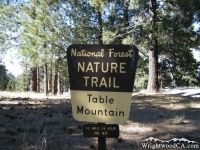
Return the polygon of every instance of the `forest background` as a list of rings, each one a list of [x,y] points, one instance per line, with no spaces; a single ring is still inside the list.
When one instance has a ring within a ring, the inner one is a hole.
[[[158,92],[159,88],[187,86],[200,86],[200,62],[197,62],[192,53],[192,49],[200,53],[200,28],[195,29],[195,25],[198,25],[200,21],[200,0],[108,0],[19,0],[1,0],[0,5],[0,90],[15,91],[32,91],[40,93],[43,92],[46,96],[50,93],[58,95],[69,88],[69,84],[66,55],[67,47],[72,44],[132,44],[138,47],[139,51],[139,57],[134,88],[137,89],[146,89],[150,93],[154,93]],[[8,52],[17,54],[21,61],[21,65],[23,69],[23,73],[16,77],[13,74],[8,72],[2,60]]]

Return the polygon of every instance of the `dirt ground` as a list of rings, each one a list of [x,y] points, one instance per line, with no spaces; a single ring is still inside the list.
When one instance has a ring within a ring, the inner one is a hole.
[[[89,122],[79,122],[73,119],[71,112],[71,103],[70,99],[62,97],[63,98],[44,98],[40,99],[22,97],[0,96],[0,150],[82,150],[97,149],[98,144],[97,142],[97,138],[84,138],[82,126]],[[129,120],[124,124],[120,124],[120,134],[119,138],[107,138],[106,142],[107,144],[107,149],[112,150],[129,150],[136,149],[140,150],[148,149],[142,147],[141,142],[146,139],[152,137],[162,140],[169,140],[175,138],[184,138],[190,141],[196,141],[196,143],[200,143],[200,98],[195,98],[187,96],[156,94],[157,95],[139,94],[134,94],[132,100]]]

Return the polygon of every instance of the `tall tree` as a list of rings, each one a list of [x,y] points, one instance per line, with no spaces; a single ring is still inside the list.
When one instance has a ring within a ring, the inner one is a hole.
[[[64,29],[65,22],[62,16],[64,12],[56,8],[61,4],[56,1],[35,1],[30,0],[29,4],[24,6],[24,10],[23,10],[21,15],[25,16],[21,18],[20,17],[23,29],[21,36],[23,40],[23,45],[19,48],[21,48],[21,52],[24,57],[28,57],[28,65],[31,67],[36,67],[43,66],[44,72],[44,81],[43,79],[44,87],[44,94],[47,95],[49,91],[47,86],[52,84],[52,80],[50,80],[48,85],[48,79],[51,79],[51,74],[48,74],[48,70],[52,70],[58,56],[55,55],[60,51],[66,51],[63,45],[65,38],[63,35],[65,28]],[[51,57],[55,56],[55,58]]]
[[[168,73],[169,71],[172,77],[173,85],[174,86],[189,85],[189,83],[193,82],[192,79],[193,77],[193,81],[196,77],[194,75],[197,68],[197,65],[190,50],[191,47],[195,47],[199,42],[199,35],[198,33],[194,31],[194,27],[193,25],[196,21],[196,16],[198,13],[196,6],[200,2],[199,0],[189,1],[178,1],[180,0],[172,2],[170,1],[166,1],[165,6],[163,10],[168,13],[162,17],[162,32],[160,32],[161,36],[159,39],[161,48],[160,53],[165,55],[166,57],[167,58],[163,59],[165,66],[161,65],[161,69],[164,70],[168,69]],[[188,62],[188,66],[183,64],[187,64],[183,62]],[[189,65],[191,69],[187,68]],[[185,70],[182,73],[181,70]],[[187,58],[186,56],[185,54],[187,54]],[[180,76],[181,73],[181,78]]]
[[[6,65],[4,65],[0,63],[0,90],[6,90],[7,82],[8,84],[7,70],[5,66]]]
[[[156,36],[154,32],[155,32],[155,28],[157,19],[157,12],[156,14],[157,6],[157,0],[149,0],[149,21],[150,25],[149,36],[149,49],[148,54],[149,52],[149,74],[147,90],[148,93],[157,93],[158,91],[158,41]]]
[[[18,46],[20,45],[20,40],[18,32],[20,28],[20,24],[16,18],[17,17],[14,17],[19,11],[21,7],[20,2],[20,0],[18,3],[14,1],[11,1],[3,0],[1,1],[0,2],[0,55],[1,53],[0,58],[3,57],[6,52],[10,50],[14,51],[14,50],[16,51]],[[14,48],[16,49],[11,49]]]
[[[133,0],[134,4],[135,5],[131,7],[136,11],[133,15],[133,26],[127,30],[134,34],[138,46],[143,47],[148,44],[149,46],[148,50],[149,68],[149,74],[147,90],[148,92],[153,93],[157,92],[159,87],[158,80],[158,57],[162,56],[163,61],[160,65],[162,69],[162,78],[164,78],[164,72],[167,71],[166,65],[169,66],[169,62],[169,58],[171,61],[172,52],[177,55],[174,55],[174,60],[183,53],[184,50],[190,51],[190,48],[194,46],[198,43],[199,35],[194,31],[192,26],[195,21],[195,17],[199,12],[195,8],[199,1],[200,0],[188,1],[181,0],[171,1],[165,1],[149,0],[137,1]],[[185,67],[180,65],[176,65],[175,60],[170,66],[174,66],[174,68],[178,68],[178,66]],[[174,71],[174,82],[176,77],[176,73]],[[168,70],[170,73],[173,70]],[[148,20],[148,22],[145,21]]]

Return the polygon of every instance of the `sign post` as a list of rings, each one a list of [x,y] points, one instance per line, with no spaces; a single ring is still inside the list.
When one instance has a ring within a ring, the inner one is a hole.
[[[98,149],[101,150],[106,150],[106,137],[98,137]],[[118,131],[118,133],[119,133],[119,132]]]
[[[76,45],[70,45],[67,50],[67,55],[69,75],[71,96],[72,106],[72,113],[74,118],[79,121],[95,122],[100,123],[125,123],[128,119],[129,115],[132,96],[133,87],[135,76],[138,54],[138,50],[135,46],[131,45],[84,45],[78,44]],[[108,136],[103,136],[104,131],[94,132],[100,134],[97,136],[101,142],[102,138],[111,136],[114,133],[108,132]],[[86,131],[91,134],[90,131],[85,129],[83,133],[85,135],[87,135]],[[105,124],[105,128],[109,128],[109,125]]]

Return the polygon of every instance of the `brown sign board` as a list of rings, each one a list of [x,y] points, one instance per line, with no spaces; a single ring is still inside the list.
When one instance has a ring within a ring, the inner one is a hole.
[[[117,124],[84,124],[83,127],[83,136],[86,137],[96,137],[111,138],[118,138],[119,136],[119,125]]]
[[[68,70],[69,72],[70,88],[72,104],[72,110],[73,116],[76,120],[81,121],[95,122],[110,123],[123,123],[127,121],[129,116],[133,87],[135,76],[138,54],[138,50],[135,46],[131,45],[86,45],[76,44],[74,45],[70,45],[67,50]]]

